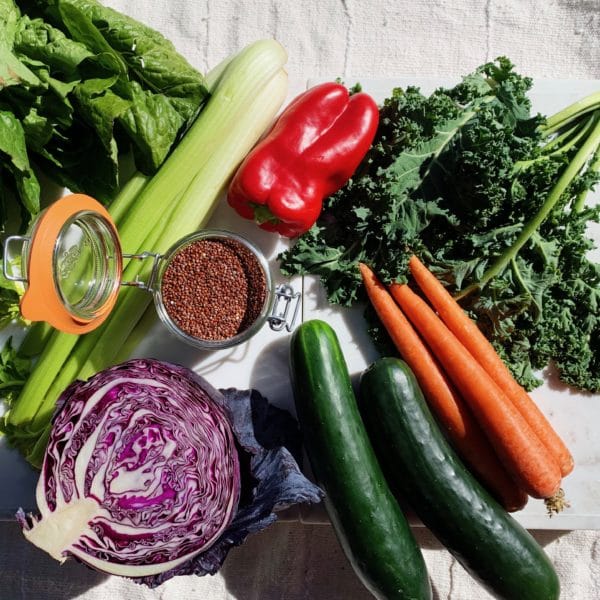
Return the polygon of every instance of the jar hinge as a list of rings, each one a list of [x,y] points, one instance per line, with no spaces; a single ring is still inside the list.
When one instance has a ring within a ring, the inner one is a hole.
[[[275,291],[275,299],[271,313],[267,318],[270,328],[275,331],[281,331],[284,327],[289,332],[291,332],[296,321],[300,306],[300,292],[295,292],[293,288],[288,284],[279,284]]]
[[[21,270],[21,275],[14,275],[12,272],[13,264],[11,264],[9,246],[15,242],[21,242],[21,247],[20,254],[22,257],[24,245],[30,242],[30,236],[12,235],[5,238],[3,251],[2,264],[3,276],[9,281],[25,283],[28,281],[26,276],[25,278]]]

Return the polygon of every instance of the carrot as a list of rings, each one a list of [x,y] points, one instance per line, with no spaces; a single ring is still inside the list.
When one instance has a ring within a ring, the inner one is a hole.
[[[440,282],[416,256],[411,256],[409,263],[410,271],[422,291],[438,313],[441,319],[504,392],[515,406],[558,463],[563,477],[567,475],[573,470],[574,464],[573,458],[565,444],[527,392],[514,378],[494,348],[475,323],[468,316]]]
[[[429,405],[444,429],[448,438],[476,475],[508,511],[515,511],[524,507],[527,501],[527,495],[519,488],[503,466],[468,408],[451,385],[428,349],[385,287],[367,265],[359,263],[360,271],[369,298],[381,321],[402,357],[412,370]]]
[[[530,495],[537,498],[550,498],[558,491],[561,481],[561,474],[559,466],[541,441],[502,390],[427,304],[405,284],[393,284],[390,288],[391,294],[416,329],[424,339],[448,376],[472,411],[502,462],[521,488]]]

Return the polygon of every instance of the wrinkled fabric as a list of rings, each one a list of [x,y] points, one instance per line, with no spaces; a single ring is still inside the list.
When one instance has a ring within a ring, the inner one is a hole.
[[[107,0],[107,4],[149,23],[169,37],[192,64],[204,72],[232,52],[261,37],[276,37],[289,52],[290,98],[304,89],[308,78],[345,77],[352,83],[361,77],[428,76],[459,76],[499,54],[507,54],[521,71],[537,78],[600,79],[600,0],[486,0],[392,0],[328,0],[299,2],[295,0],[153,0]],[[16,523],[0,523],[0,597],[15,600],[117,600],[277,600],[367,600],[371,598],[355,576],[329,526],[282,521],[253,536],[231,552],[217,576],[176,578],[152,591],[117,577],[106,577],[69,562],[61,566],[25,541]],[[564,532],[542,531],[533,533],[552,559],[561,580],[563,599],[586,600],[600,597],[600,532],[588,531]],[[433,583],[435,597],[453,600],[485,600],[489,598],[426,530],[416,530]]]

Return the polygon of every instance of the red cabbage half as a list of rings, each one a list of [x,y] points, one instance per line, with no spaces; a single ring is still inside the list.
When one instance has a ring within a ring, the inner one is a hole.
[[[16,514],[28,539],[62,562],[70,555],[97,570],[133,578],[152,587],[175,575],[215,573],[231,547],[241,543],[249,533],[260,530],[276,519],[275,511],[299,502],[319,502],[323,493],[303,476],[289,449],[299,454],[299,433],[294,419],[286,412],[272,406],[256,391],[216,390],[202,378],[184,367],[149,359],[135,359],[99,373],[85,382],[74,382],[60,398],[37,489],[39,516]]]

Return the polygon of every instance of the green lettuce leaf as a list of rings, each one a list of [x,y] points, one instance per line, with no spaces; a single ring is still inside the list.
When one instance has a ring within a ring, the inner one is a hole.
[[[13,85],[20,85],[22,84],[37,85],[37,79],[33,73],[24,65],[20,61],[13,51],[14,40],[19,26],[20,13],[12,0],[0,0],[0,89]]]
[[[150,175],[157,170],[208,98],[203,76],[184,59],[167,39],[155,30],[93,0],[8,0],[0,0],[0,110],[12,113],[21,126],[30,160],[60,185],[74,191],[85,192],[104,202],[109,202],[119,189],[119,158],[133,150],[136,168]],[[12,151],[0,157],[0,168],[15,177],[15,188],[25,211],[33,216],[39,207],[39,191],[30,171],[16,168]],[[11,143],[22,148],[22,135]],[[5,195],[5,203],[14,201],[12,195]],[[15,212],[13,208],[5,206],[4,213]]]
[[[15,186],[26,210],[32,215],[36,214],[40,207],[40,187],[37,178],[30,165],[25,140],[25,134],[21,122],[9,111],[0,111],[0,157],[6,169],[12,173]]]
[[[120,115],[118,120],[120,125],[128,135],[132,142],[136,164],[143,173],[152,173],[161,165],[171,148],[174,138],[186,122],[183,116],[177,112],[167,97],[162,94],[155,94],[144,89],[136,82],[130,82],[131,100],[129,104],[129,108]]]
[[[130,102],[129,108],[117,117],[118,123],[131,142],[136,160],[136,166],[144,173],[154,173],[165,159],[173,145],[198,112],[208,94],[202,75],[187,62],[176,50],[171,42],[155,30],[94,0],[58,0],[38,3],[47,5],[47,14],[53,14],[59,21],[60,26],[67,30],[72,39],[83,44],[93,52],[98,59],[114,61],[113,70],[119,76],[113,87],[113,93]]]

